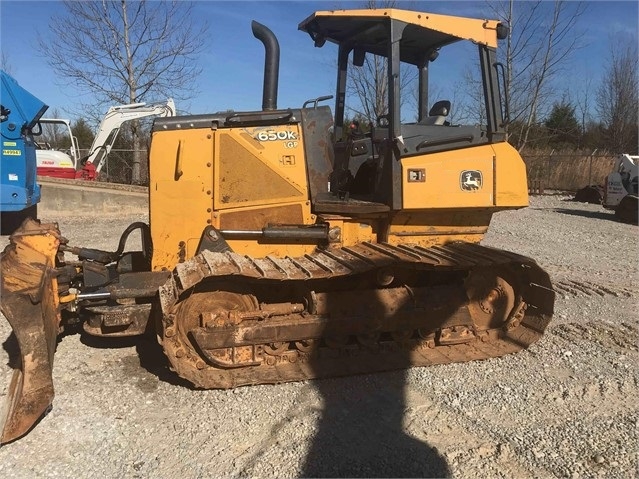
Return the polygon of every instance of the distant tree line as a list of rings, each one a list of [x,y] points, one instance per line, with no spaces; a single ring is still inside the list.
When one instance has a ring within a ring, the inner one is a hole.
[[[638,66],[639,60],[636,42],[631,39],[619,39],[611,49],[609,59],[603,67],[603,79],[595,91],[594,104],[594,118],[589,114],[587,93],[573,100],[567,95],[560,101],[553,103],[549,114],[539,122],[532,121],[527,130],[521,120],[515,120],[509,126],[511,144],[518,146],[524,145],[523,132],[528,134],[525,142],[527,149],[537,149],[547,147],[566,150],[583,149],[591,150],[598,149],[616,153],[638,154],[639,144],[639,97]]]

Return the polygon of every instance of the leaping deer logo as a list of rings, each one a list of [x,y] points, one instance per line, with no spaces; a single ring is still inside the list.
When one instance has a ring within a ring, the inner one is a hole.
[[[460,186],[462,190],[467,191],[474,191],[479,190],[482,186],[482,175],[480,171],[474,170],[466,170],[461,172],[460,179]]]

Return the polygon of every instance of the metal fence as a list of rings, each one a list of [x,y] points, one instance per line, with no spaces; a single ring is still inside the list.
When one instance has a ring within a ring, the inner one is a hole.
[[[123,184],[132,184],[133,161],[135,150],[127,149],[112,149],[106,158],[98,177],[98,181]],[[135,184],[148,185],[149,180],[148,165],[148,149],[138,150],[140,158],[140,181]],[[89,150],[80,150],[80,158],[84,157],[89,154]]]
[[[551,152],[544,154],[522,154],[526,166],[530,193],[541,193],[548,189],[568,191],[576,191],[588,185],[603,185],[605,179],[614,166],[615,155],[608,154],[558,153]]]

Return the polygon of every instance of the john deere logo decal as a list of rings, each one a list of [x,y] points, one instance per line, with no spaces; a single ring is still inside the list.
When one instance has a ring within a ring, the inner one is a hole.
[[[463,170],[460,175],[460,188],[464,191],[475,191],[481,189],[483,184],[483,180],[481,171],[475,170]]]

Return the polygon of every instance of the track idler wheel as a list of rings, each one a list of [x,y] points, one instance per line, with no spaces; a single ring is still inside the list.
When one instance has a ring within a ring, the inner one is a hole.
[[[238,292],[222,291],[194,291],[176,305],[174,313],[165,316],[160,339],[171,364],[176,373],[191,382],[197,387],[206,388],[233,387],[224,383],[226,375],[222,373],[218,376],[210,371],[211,360],[220,362],[247,359],[236,357],[247,353],[240,348],[226,348],[218,350],[201,350],[192,338],[191,333],[194,329],[202,327],[218,327],[226,325],[238,324],[242,319],[233,320],[228,311],[235,312],[252,311],[258,309],[258,303],[254,296]],[[206,325],[202,313],[213,313],[217,311],[222,312],[217,319],[215,314],[208,314]],[[284,345],[272,345],[274,349],[284,348]]]

